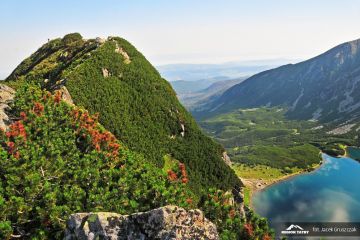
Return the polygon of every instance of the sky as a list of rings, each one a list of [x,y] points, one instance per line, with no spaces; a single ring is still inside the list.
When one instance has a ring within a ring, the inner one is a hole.
[[[241,61],[271,59],[306,59],[319,54],[341,43],[360,38],[360,0],[170,0],[29,0],[0,0],[0,79],[5,77],[22,61],[49,39],[60,37],[71,32],[79,32],[86,38],[113,36],[120,36],[127,39],[155,65],[178,63],[220,63],[232,61]]]

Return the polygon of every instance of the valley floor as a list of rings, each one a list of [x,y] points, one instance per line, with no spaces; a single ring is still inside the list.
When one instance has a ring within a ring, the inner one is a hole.
[[[347,134],[333,134],[331,130],[335,127],[330,125],[327,126],[315,121],[295,120],[286,118],[286,109],[278,108],[263,108],[239,109],[229,113],[222,114],[200,121],[202,127],[213,138],[224,146],[233,164],[232,167],[237,175],[245,185],[244,194],[245,205],[251,206],[251,196],[266,187],[278,182],[283,181],[302,173],[314,171],[321,165],[322,161],[320,151],[332,156],[342,156],[347,153],[346,146],[350,146],[354,144],[355,135]]]

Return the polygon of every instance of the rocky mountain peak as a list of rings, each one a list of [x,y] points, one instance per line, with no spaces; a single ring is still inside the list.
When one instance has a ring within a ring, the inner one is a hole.
[[[214,240],[219,239],[218,233],[215,225],[204,217],[202,211],[198,210],[188,210],[175,206],[166,206],[146,212],[137,213],[130,215],[122,215],[114,213],[105,212],[91,213],[77,213],[70,216],[68,221],[64,240],[87,240],[98,239],[121,240],[125,239],[130,240],[135,240],[139,239],[148,240],[156,239],[163,240],[187,240],[203,239]]]

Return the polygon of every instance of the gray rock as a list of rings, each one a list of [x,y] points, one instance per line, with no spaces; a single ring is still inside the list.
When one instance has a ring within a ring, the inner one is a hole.
[[[228,156],[226,151],[225,150],[222,154],[222,158],[225,163],[229,166],[233,165],[232,164],[230,157]]]
[[[1,84],[0,85],[0,129],[7,130],[8,128],[8,126],[11,122],[6,112],[9,108],[9,105],[12,101],[15,95],[15,90],[5,85]]]
[[[116,43],[115,52],[123,56],[124,60],[123,62],[126,64],[130,64],[131,62],[129,55],[125,51],[122,47],[119,46],[117,42]]]
[[[68,90],[65,86],[63,86],[57,91],[60,91],[62,100],[66,102],[71,105],[74,105],[74,103],[70,94]]]
[[[111,75],[109,71],[107,70],[109,69],[103,68],[102,69],[102,73],[104,78],[106,78],[110,76]]]
[[[206,219],[200,210],[192,210],[186,211],[185,209],[175,206],[166,206],[146,212],[142,212],[130,215],[122,215],[114,213],[105,212],[91,213],[78,213],[70,215],[67,225],[64,240],[88,240],[97,239],[120,240],[146,240],[155,239],[164,240],[207,239],[211,240],[219,239],[216,227],[213,223]]]

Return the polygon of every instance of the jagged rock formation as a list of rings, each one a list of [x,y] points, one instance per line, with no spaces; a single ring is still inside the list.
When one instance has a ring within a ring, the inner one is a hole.
[[[13,99],[15,94],[15,90],[5,85],[1,84],[0,85],[0,129],[6,130],[8,127],[10,120],[5,110],[9,108],[9,104]]]
[[[186,239],[205,239],[212,240],[219,239],[216,227],[213,223],[206,219],[200,210],[191,210],[187,211],[176,206],[166,206],[146,212],[129,215],[122,215],[114,213],[103,212],[95,213],[80,213],[72,214],[68,221],[64,240],[73,240],[77,239],[82,240],[102,239],[117,240],[136,240],[140,239],[144,240],[151,239],[177,240]]]

